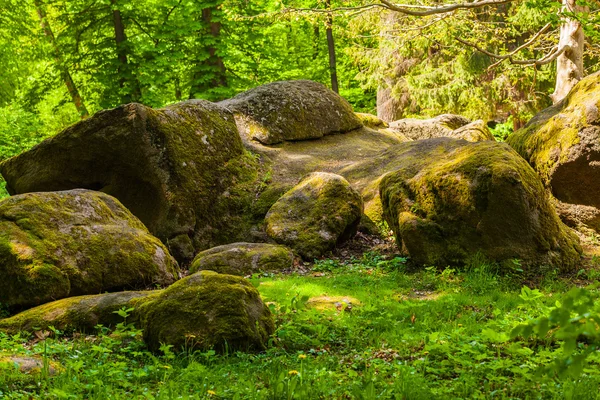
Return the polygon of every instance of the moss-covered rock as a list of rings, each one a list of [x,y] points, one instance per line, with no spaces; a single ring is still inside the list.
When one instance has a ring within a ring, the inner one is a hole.
[[[532,268],[540,265],[553,266],[564,271],[573,269],[579,261],[581,250],[577,238],[559,219],[545,195],[544,188],[534,170],[506,144],[486,141],[475,143],[447,138],[438,138],[401,144],[392,151],[397,160],[397,170],[384,176],[380,185],[381,198],[386,219],[396,235],[397,243],[405,248],[416,263],[443,267],[447,265],[462,264],[478,253],[493,261],[502,262],[513,259],[520,259],[523,266]]]
[[[202,271],[185,278],[153,296],[141,300],[134,311],[133,317],[144,330],[144,339],[151,350],[158,350],[162,343],[171,344],[177,349],[185,347],[189,349],[197,348],[202,349],[214,348],[218,349],[263,350],[270,335],[274,332],[274,322],[269,309],[263,302],[257,290],[246,280],[240,277],[221,274],[211,271]]]
[[[270,208],[283,194],[292,188],[306,175],[316,171],[323,171],[339,174],[348,180],[363,196],[366,216],[377,224],[383,223],[381,203],[379,196],[379,181],[382,175],[394,169],[395,155],[386,153],[391,147],[404,141],[398,134],[385,129],[375,130],[367,128],[362,128],[342,135],[330,135],[317,140],[307,141],[285,142],[275,146],[266,146],[251,140],[245,140],[245,145],[254,153],[260,154],[262,159],[268,160],[270,171],[262,189],[256,196],[252,208],[255,217],[263,219]],[[268,238],[254,238],[250,241],[266,241]]]
[[[262,301],[258,292],[248,281],[240,277],[215,273],[211,271],[202,271],[182,279],[166,289],[143,292],[123,292],[63,299],[27,310],[10,318],[0,319],[0,332],[15,333],[24,330],[30,331],[47,329],[51,326],[64,331],[92,332],[98,323],[109,328],[124,320],[113,312],[125,308],[133,308],[127,320],[144,331],[144,339],[151,350],[157,351],[162,343],[172,345],[178,350],[182,348],[258,350],[264,349],[269,336],[274,332],[274,322],[269,309]]]
[[[249,138],[256,140],[264,144],[272,145],[284,141],[294,141],[320,138],[326,135],[347,132],[362,126],[360,121],[347,101],[320,83],[304,80],[275,82],[260,86],[238,95],[231,99],[223,101],[218,104],[231,110],[235,115],[241,133]]]
[[[389,124],[390,129],[398,132],[411,140],[420,140],[441,137],[447,137],[452,136],[453,131],[471,123],[471,121],[459,115],[448,114],[444,114],[430,119],[418,119],[410,118],[394,121]]]
[[[48,360],[46,366],[41,356],[10,354],[0,352],[0,374],[7,373],[9,374],[16,371],[20,373],[30,375],[38,380],[39,380],[45,369],[48,376],[55,376],[63,369],[60,365],[54,361]]]
[[[388,128],[389,124],[381,119],[377,116],[372,114],[364,113],[356,113],[356,115],[364,126],[374,129],[381,129]]]
[[[309,259],[317,257],[334,248],[336,244],[342,242],[355,234],[363,211],[363,203],[360,193],[351,187],[347,180],[336,174],[316,172],[309,175],[280,198],[270,209],[265,219],[267,234],[277,242],[289,246],[304,258]]]
[[[131,308],[134,304],[134,299],[139,299],[147,297],[158,291],[127,291],[121,292],[72,297],[59,300],[35,307],[5,319],[0,319],[0,332],[15,334],[21,331],[28,331],[47,330],[50,326],[65,332],[79,332],[94,333],[96,326],[100,324],[107,327],[114,326],[124,320],[114,312],[124,308]]]
[[[495,141],[494,137],[483,120],[477,120],[470,123],[451,132],[448,136],[457,139],[462,139],[470,142],[489,141]]]
[[[0,201],[0,302],[11,307],[27,307],[74,295],[92,294],[129,288],[143,288],[152,284],[167,285],[172,283],[179,277],[177,264],[160,241],[149,233],[145,226],[116,199],[104,193],[84,190],[30,193],[11,197]]]
[[[200,270],[211,270],[219,273],[242,276],[246,276],[259,272],[280,272],[285,270],[289,270],[293,267],[294,257],[293,252],[285,246],[261,243],[234,243],[215,247],[201,252],[195,257],[190,269],[191,274]]]
[[[541,177],[544,184],[563,205],[561,214],[567,221],[575,224],[582,223],[600,231],[600,221],[596,218],[577,218],[578,208],[582,206],[600,209],[600,72],[586,77],[578,83],[564,100],[536,115],[526,126],[509,137],[507,141],[514,149],[528,161]]]
[[[254,194],[254,181],[258,180],[256,160],[245,152],[232,113],[217,105],[203,100],[192,100],[155,110],[140,104],[130,104],[103,111],[70,127],[27,152],[3,162],[0,169],[7,182],[7,189],[11,194],[84,188],[101,191],[115,196],[179,257],[190,254],[189,248],[178,249],[178,245],[189,246],[190,240],[196,251],[229,242],[234,234],[243,234],[241,215],[249,207]],[[181,235],[190,236],[186,241]]]

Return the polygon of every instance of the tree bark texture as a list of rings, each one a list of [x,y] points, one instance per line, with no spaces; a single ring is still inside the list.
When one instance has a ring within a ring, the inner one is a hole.
[[[215,45],[209,45],[206,49],[209,54],[208,58],[197,65],[193,74],[192,85],[190,91],[190,99],[197,97],[197,95],[207,91],[207,90],[227,86],[226,72],[226,68],[222,59],[217,53],[217,49]],[[218,43],[221,32],[221,23],[213,20],[213,9],[207,8],[202,10],[202,19],[207,28],[206,33],[214,38],[214,43]],[[210,79],[203,79],[203,75],[208,72]]]
[[[336,53],[335,46],[332,29],[333,25],[333,15],[328,12],[326,22],[326,33],[328,45],[329,60],[329,64],[332,90],[336,93],[339,93],[338,80],[337,76]],[[326,0],[326,5],[327,9],[331,9],[331,0]]]
[[[576,20],[569,18],[564,18],[560,28],[560,34],[558,50],[564,50],[557,59],[557,73],[555,91],[551,97],[555,104],[565,98],[569,92],[584,76],[583,57],[585,37],[580,23]],[[574,12],[585,11],[584,7],[576,5],[576,0],[563,0],[563,11]]]
[[[40,23],[45,35],[49,41],[53,48],[55,61],[60,72],[62,80],[65,84],[73,102],[82,120],[90,116],[87,109],[76,85],[73,80],[68,68],[66,66],[52,30],[47,20],[46,12],[45,11],[40,0],[36,0],[35,3],[36,11],[40,20]]]
[[[134,76],[130,68],[128,57],[127,38],[125,28],[120,10],[115,8],[116,0],[111,0],[113,7],[112,13],[115,36],[116,47],[118,62],[119,87],[122,89],[125,87],[126,91],[122,98],[122,103],[138,102],[141,97],[141,92],[139,82]]]

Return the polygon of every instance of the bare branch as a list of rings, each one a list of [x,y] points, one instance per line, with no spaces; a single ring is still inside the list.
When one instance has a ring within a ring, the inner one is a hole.
[[[492,58],[499,59],[502,61],[507,59],[511,64],[520,65],[533,65],[538,66],[545,65],[550,63],[560,56],[569,46],[564,46],[559,49],[558,46],[553,47],[551,51],[546,55],[539,59],[533,59],[521,60],[515,59],[510,55],[501,55],[490,52],[484,49],[473,43],[464,40],[458,37],[455,37],[456,40],[465,45],[474,48],[479,51],[487,55]]]
[[[494,68],[505,60],[510,58],[521,50],[528,47],[537,41],[541,36],[543,34],[551,27],[551,23],[548,23],[539,31],[528,41],[514,50],[508,54],[504,55],[500,60],[488,67],[488,69]]]
[[[381,0],[381,4],[386,8],[393,11],[413,16],[428,16],[430,15],[447,13],[462,9],[469,9],[480,8],[486,6],[505,4],[515,0],[482,0],[469,3],[465,3],[451,4],[439,6],[419,6],[404,4],[395,4],[388,0]]]
[[[388,0],[382,0],[379,2],[358,6],[333,8],[330,10],[326,10],[314,8],[286,8],[282,10],[283,13],[292,12],[304,12],[319,13],[355,11],[363,11],[375,8],[382,8],[408,15],[415,16],[425,16],[448,13],[462,9],[473,9],[488,6],[499,5],[509,3],[515,0],[481,0],[473,2],[443,5],[439,6],[409,5],[411,4],[395,4]]]

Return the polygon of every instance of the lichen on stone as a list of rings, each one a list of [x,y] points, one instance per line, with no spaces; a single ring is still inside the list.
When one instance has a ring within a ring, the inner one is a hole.
[[[232,111],[235,115],[241,133],[247,137],[268,145],[272,145],[286,141],[294,141],[320,138],[326,135],[348,132],[363,126],[347,101],[320,83],[305,80],[275,82],[260,86],[238,95],[231,99],[223,101],[218,104]]]

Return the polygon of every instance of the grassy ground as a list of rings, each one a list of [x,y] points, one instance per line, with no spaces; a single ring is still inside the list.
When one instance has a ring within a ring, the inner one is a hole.
[[[61,366],[59,375],[49,377],[45,368],[37,374],[20,374],[10,364],[0,367],[0,398],[173,399],[181,398],[244,399],[444,399],[467,398],[592,399],[600,397],[600,359],[595,352],[588,356],[588,363],[574,374],[539,370],[564,356],[562,343],[551,332],[537,339],[511,338],[511,332],[515,326],[548,313],[552,306],[572,285],[590,282],[598,277],[596,269],[581,270],[574,278],[561,278],[549,270],[542,281],[529,282],[515,270],[513,274],[498,275],[492,266],[478,261],[463,271],[428,269],[417,272],[408,272],[403,259],[369,253],[360,259],[344,262],[329,260],[318,262],[306,275],[261,276],[252,279],[276,315],[278,329],[267,352],[260,354],[235,353],[218,355],[211,351],[192,353],[164,347],[161,356],[147,353],[134,327],[122,324],[116,335],[100,327],[98,336],[63,337],[59,332],[46,338],[44,334],[10,337],[0,334],[0,352],[40,355],[47,362],[54,362]],[[523,282],[540,290],[522,290]],[[579,343],[580,351],[585,351],[586,343]]]

